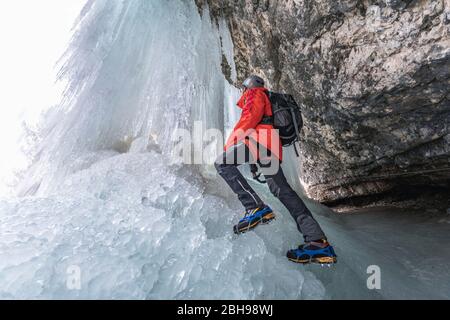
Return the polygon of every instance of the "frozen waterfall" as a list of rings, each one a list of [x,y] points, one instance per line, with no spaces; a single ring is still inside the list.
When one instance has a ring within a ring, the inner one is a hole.
[[[265,186],[254,186],[279,214],[275,222],[238,237],[233,235],[232,226],[240,218],[242,209],[209,165],[185,165],[173,161],[175,141],[172,136],[177,129],[195,130],[199,122],[203,130],[215,128],[228,132],[239,115],[234,105],[239,93],[223,76],[222,65],[225,60],[231,68],[230,78],[236,78],[231,37],[225,20],[212,21],[206,7],[201,14],[193,1],[183,0],[157,1],[139,0],[109,1],[105,0],[89,0],[80,14],[72,41],[60,62],[59,80],[68,83],[59,105],[46,113],[33,155],[33,163],[18,188],[18,197],[0,199],[0,298],[33,298],[198,299],[281,299],[450,297],[447,266],[450,250],[444,248],[436,258],[428,249],[435,240],[444,243],[449,240],[449,219],[396,215],[389,212],[342,217],[311,201],[307,201],[336,247],[339,263],[331,269],[293,264],[285,259],[285,252],[302,242],[290,215],[268,192]],[[382,290],[369,290],[366,284],[370,264],[380,266],[382,273]],[[288,149],[285,171],[294,186],[300,191],[297,163]]]
[[[322,285],[311,272],[304,271],[286,261],[283,253],[296,236],[293,224],[291,233],[281,232],[284,218],[271,230],[264,228],[237,239],[232,233],[232,226],[242,211],[234,200],[228,201],[223,194],[206,191],[218,188],[205,182],[208,167],[171,164],[172,132],[178,128],[193,129],[194,122],[200,120],[205,128],[227,129],[238,115],[234,106],[237,92],[223,76],[221,66],[223,57],[233,66],[231,37],[224,21],[212,22],[207,11],[200,15],[194,1],[117,1],[95,0],[87,3],[82,12],[71,44],[62,60],[60,77],[69,81],[60,105],[47,113],[35,160],[20,188],[21,197],[0,201],[0,297],[9,298],[323,298],[325,293]],[[75,291],[67,283],[73,270],[79,272],[80,282]]]

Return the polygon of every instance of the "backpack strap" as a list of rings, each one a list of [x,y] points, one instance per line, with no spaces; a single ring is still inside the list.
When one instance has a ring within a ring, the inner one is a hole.
[[[272,110],[272,116],[270,116],[265,114],[262,119],[260,123],[258,124],[265,124],[272,125],[274,124],[273,115],[273,108]],[[272,109],[272,104],[270,98],[270,92],[268,90],[264,91],[264,92],[267,97],[270,104]]]
[[[294,110],[291,107],[290,112],[291,110],[292,119],[294,124],[295,132],[297,136],[297,138],[298,140],[300,136],[300,132],[296,117],[295,116]]]
[[[297,142],[296,140],[293,144],[296,155],[298,158],[300,156],[298,151],[297,148]]]
[[[260,123],[258,124],[264,124],[273,125],[274,123],[273,116],[264,116]]]

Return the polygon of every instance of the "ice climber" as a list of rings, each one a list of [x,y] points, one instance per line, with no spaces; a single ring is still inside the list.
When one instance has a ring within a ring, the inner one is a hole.
[[[269,206],[265,204],[252,188],[238,169],[239,164],[249,163],[255,176],[257,169],[256,165],[259,166],[272,194],[279,199],[288,210],[296,222],[298,230],[303,234],[305,243],[294,249],[287,251],[288,260],[299,263],[315,263],[328,264],[336,262],[336,255],[321,228],[301,199],[288,183],[280,165],[282,161],[282,147],[278,133],[270,122],[272,116],[272,106],[262,78],[253,75],[245,80],[242,87],[243,93],[237,104],[242,110],[241,116],[225,145],[224,152],[215,162],[215,166],[219,174],[231,188],[245,208],[245,215],[233,229],[236,234],[242,233],[269,222],[275,218],[275,214]]]

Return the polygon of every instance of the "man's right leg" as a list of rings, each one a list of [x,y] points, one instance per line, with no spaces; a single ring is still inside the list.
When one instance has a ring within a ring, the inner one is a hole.
[[[275,174],[265,174],[266,179],[270,190],[273,195],[279,199],[288,210],[296,222],[298,230],[303,234],[305,242],[315,241],[316,240],[326,239],[325,235],[318,223],[314,218],[311,213],[297,193],[293,190],[287,181],[282,169],[281,165]],[[264,173],[265,168],[261,167]]]
[[[316,263],[329,264],[337,262],[337,258],[333,248],[328,242],[324,233],[319,225],[301,199],[288,183],[282,169],[279,165],[273,169],[276,173],[272,172],[270,165],[274,164],[270,162],[269,166],[262,165],[261,168],[265,176],[271,192],[280,200],[289,211],[296,222],[298,229],[303,235],[306,244],[300,245],[297,249],[289,250],[287,254],[288,259],[294,262],[301,263],[308,263],[312,262]]]

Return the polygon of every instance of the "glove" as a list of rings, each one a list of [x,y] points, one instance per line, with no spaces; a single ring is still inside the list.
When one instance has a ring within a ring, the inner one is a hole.
[[[250,168],[252,175],[253,179],[259,182],[260,183],[265,184],[266,182],[267,181],[263,180],[260,179],[261,173],[258,173],[258,168],[256,164],[250,164]]]

